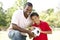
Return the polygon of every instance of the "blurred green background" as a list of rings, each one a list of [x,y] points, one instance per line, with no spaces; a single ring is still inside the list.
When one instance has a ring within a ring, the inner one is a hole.
[[[0,40],[10,40],[8,37],[8,32],[6,31],[8,28],[11,22],[11,19],[14,12],[19,9],[23,9],[24,5],[27,1],[28,0],[16,0],[13,6],[12,6],[6,10],[3,9],[3,4],[4,3],[0,2]],[[40,15],[40,20],[44,20],[44,21],[48,22],[49,26],[53,27],[51,28],[53,29],[55,30],[52,30],[52,34],[48,35],[48,39],[51,40],[60,40],[60,9],[58,7],[59,11],[58,9],[55,13],[54,11],[56,10],[53,8],[48,8],[47,10],[43,10],[37,13]],[[36,11],[34,8],[33,11]],[[26,39],[29,40],[29,38]],[[48,6],[48,5],[47,4],[47,6]],[[39,9],[39,8],[38,7],[38,9]]]
[[[11,7],[6,10],[5,10],[2,8],[3,4],[4,3],[0,2],[0,6],[1,4],[0,9],[0,30],[5,30],[9,27],[13,13],[20,8],[21,9],[23,9],[24,4],[28,1],[27,0],[21,1],[23,0],[19,0],[15,1],[15,4]],[[56,12],[54,12],[54,8],[49,8],[49,9],[39,12],[38,12],[40,16],[40,19],[45,21],[49,23],[49,25],[53,28],[60,28],[60,10],[59,10]],[[35,11],[35,9],[32,10]]]

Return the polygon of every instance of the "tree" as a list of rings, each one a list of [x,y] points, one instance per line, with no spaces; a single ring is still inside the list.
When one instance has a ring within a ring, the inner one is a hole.
[[[6,26],[7,22],[6,21],[6,13],[5,15],[4,11],[2,7],[2,3],[0,1],[0,26]]]
[[[52,27],[60,27],[60,11],[59,11],[56,13],[55,14],[53,9],[47,9],[47,11],[45,12],[40,13],[40,19],[45,21],[49,23],[48,24]]]
[[[12,16],[15,11],[19,9],[23,9],[23,5],[24,7],[23,3],[24,4],[28,1],[26,0],[21,1],[23,0],[17,0],[14,5],[10,8],[9,8],[5,11],[7,23],[7,26],[9,26],[11,21]]]

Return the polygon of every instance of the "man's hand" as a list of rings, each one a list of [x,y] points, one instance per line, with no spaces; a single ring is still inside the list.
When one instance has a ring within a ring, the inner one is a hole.
[[[12,24],[13,29],[16,30],[21,31],[19,32],[27,33],[29,36],[34,37],[34,34],[30,31],[32,30],[27,30],[20,27],[15,24]]]
[[[28,31],[28,34],[30,39],[36,36],[33,35],[35,34],[31,32],[31,31],[35,28],[31,26],[32,27],[27,27]]]
[[[28,34],[30,39],[31,38],[35,37],[35,36],[29,29]]]

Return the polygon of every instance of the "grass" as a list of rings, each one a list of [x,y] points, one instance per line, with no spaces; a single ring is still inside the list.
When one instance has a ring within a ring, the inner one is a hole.
[[[60,29],[56,29],[56,30],[51,33],[53,34],[48,34],[48,39],[51,40],[60,40]],[[10,40],[8,37],[8,32],[6,31],[0,31],[0,40]],[[27,36],[27,40],[31,40],[28,38]]]
[[[7,33],[8,35],[7,31],[0,31],[0,40],[11,40],[9,39]]]

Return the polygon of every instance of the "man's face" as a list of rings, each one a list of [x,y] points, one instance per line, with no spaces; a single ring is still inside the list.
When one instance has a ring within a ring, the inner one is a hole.
[[[31,18],[33,22],[37,23],[38,20],[39,22],[39,17],[35,16],[32,16]]]
[[[25,12],[29,15],[32,11],[32,7],[27,5],[26,6],[24,9]]]

